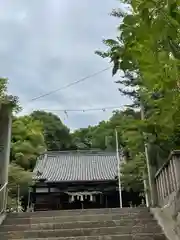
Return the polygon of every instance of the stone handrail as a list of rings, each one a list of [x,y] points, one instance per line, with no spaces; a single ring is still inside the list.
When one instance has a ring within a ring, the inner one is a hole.
[[[164,164],[158,171],[155,176],[156,189],[157,189],[158,204],[160,207],[164,207],[174,201],[176,196],[179,191],[180,187],[180,151],[178,150],[176,150],[171,153],[168,159]]]

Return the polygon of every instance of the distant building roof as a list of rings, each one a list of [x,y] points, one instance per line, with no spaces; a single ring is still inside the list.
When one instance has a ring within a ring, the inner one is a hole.
[[[37,180],[43,179],[48,182],[74,181],[93,181],[114,180],[117,175],[117,160],[116,153],[98,152],[90,152],[82,151],[80,152],[72,151],[70,152],[48,152],[39,157],[33,172],[34,174],[34,179]]]

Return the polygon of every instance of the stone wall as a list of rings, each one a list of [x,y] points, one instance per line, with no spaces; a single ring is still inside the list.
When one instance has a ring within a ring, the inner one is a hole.
[[[4,186],[8,181],[8,172],[9,158],[10,152],[11,132],[11,110],[7,104],[1,104],[0,107],[0,191],[0,213],[4,210],[5,206],[5,202],[4,201],[6,197],[7,193],[7,187],[4,187]]]

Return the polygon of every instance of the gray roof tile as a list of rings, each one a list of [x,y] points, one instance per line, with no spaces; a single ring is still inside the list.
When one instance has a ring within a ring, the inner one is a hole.
[[[106,153],[108,152],[101,153],[65,152],[48,152],[41,156],[37,161],[35,168],[33,172],[34,174],[34,179],[45,179],[49,182],[68,181],[82,181],[105,180],[113,180],[117,175],[117,159],[115,153]]]

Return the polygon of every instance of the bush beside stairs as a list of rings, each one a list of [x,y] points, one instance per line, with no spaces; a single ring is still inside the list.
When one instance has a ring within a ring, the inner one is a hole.
[[[95,209],[73,210],[53,211],[26,213],[13,213],[8,215],[3,223],[0,227],[0,240],[18,240],[22,239],[33,240],[43,240],[41,239],[50,240],[167,240],[160,227],[154,219],[149,210],[145,208],[124,208],[120,209]]]

